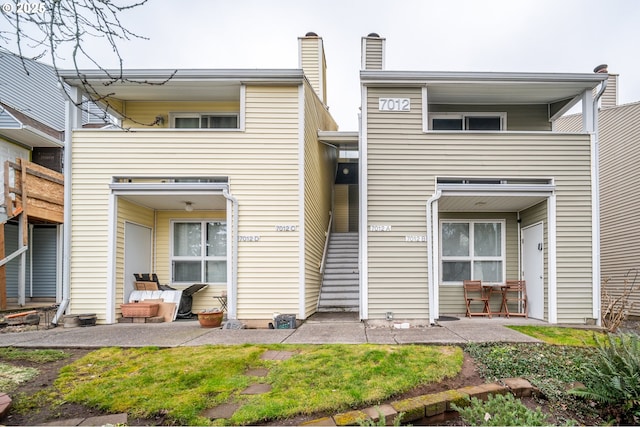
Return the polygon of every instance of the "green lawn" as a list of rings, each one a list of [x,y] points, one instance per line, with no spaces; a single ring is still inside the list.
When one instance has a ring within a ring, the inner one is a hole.
[[[175,424],[190,425],[202,425],[213,424],[210,420],[201,416],[202,411],[223,403],[236,403],[240,405],[231,419],[217,421],[218,424],[247,424],[328,410],[338,412],[365,405],[374,405],[387,398],[422,384],[433,383],[458,374],[462,367],[463,351],[457,347],[434,346],[352,345],[245,345],[241,346],[211,346],[164,349],[151,348],[135,349],[107,348],[93,352],[64,368],[56,384],[65,400],[86,404],[111,412],[126,412],[132,417],[150,417],[165,413]],[[294,356],[287,360],[274,361],[261,359],[261,355],[268,350],[294,351]],[[257,395],[240,394],[249,385],[257,382],[269,383],[272,388],[269,393]],[[250,368],[268,368],[267,377],[251,377],[244,374]]]
[[[604,337],[604,332],[598,330],[582,329],[577,329],[565,327],[543,326],[507,326],[510,328],[522,333],[536,338],[544,342],[549,344],[569,346],[586,346],[591,347],[596,345],[594,338],[594,334]]]

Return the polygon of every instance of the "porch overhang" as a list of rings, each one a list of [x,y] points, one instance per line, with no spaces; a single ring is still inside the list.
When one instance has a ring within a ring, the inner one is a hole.
[[[544,201],[556,190],[554,184],[530,185],[498,184],[438,184],[441,195],[438,206],[440,212],[518,212],[533,206]]]
[[[225,210],[227,201],[223,193],[229,189],[228,183],[212,182],[167,182],[141,183],[115,182],[110,184],[110,189],[114,195],[154,210],[185,210],[187,201],[194,210]]]

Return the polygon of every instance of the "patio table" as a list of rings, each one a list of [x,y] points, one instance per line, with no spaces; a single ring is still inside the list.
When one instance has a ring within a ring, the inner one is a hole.
[[[506,284],[482,284],[483,288],[489,298],[489,303],[490,311],[492,315],[506,316],[508,314],[502,310],[503,304],[506,294]],[[494,294],[499,295],[500,307],[499,311],[494,311],[491,307],[491,299]]]

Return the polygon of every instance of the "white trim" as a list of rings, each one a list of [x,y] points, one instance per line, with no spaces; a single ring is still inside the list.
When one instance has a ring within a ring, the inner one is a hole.
[[[368,199],[368,183],[367,128],[367,87],[361,86],[361,109],[360,130],[359,153],[359,172],[360,192],[359,196],[360,202],[359,217],[359,236],[360,240],[359,247],[360,255],[359,259],[360,301],[360,320],[368,320],[368,237],[367,233],[368,211],[368,207],[367,203]]]
[[[74,130],[81,127],[81,119],[82,115],[80,110],[74,103],[81,103],[81,95],[79,89],[75,87],[68,87],[68,98],[65,103],[65,135],[64,162],[64,207],[63,218],[64,222],[63,237],[63,261],[62,302],[55,318],[56,322],[60,319],[63,313],[69,305],[71,297],[71,279],[70,275],[71,269],[72,214],[72,172],[73,166],[71,153]]]
[[[549,251],[550,248],[545,248],[544,241],[544,228],[545,226],[544,221],[538,221],[521,228],[520,222],[518,222],[518,269],[518,280],[524,280],[523,270],[524,264],[523,260],[524,248],[525,241],[524,240],[524,231],[533,227],[542,226],[543,250],[547,249],[547,258],[550,251]],[[541,275],[543,279],[542,286],[543,284],[543,296],[542,300],[543,306],[543,320],[544,318],[544,313],[545,308],[544,287],[545,283],[544,270],[544,264],[545,256],[543,251],[543,259]],[[547,288],[549,282],[547,278]],[[552,246],[549,242],[548,247]]]
[[[597,128],[597,121],[596,123],[596,132],[591,135],[592,144],[591,145],[591,177],[592,211],[592,315],[596,322],[596,325],[601,326],[601,276],[600,255],[601,251],[600,230],[600,202],[599,179],[599,146]]]
[[[443,193],[437,189],[432,197],[427,200],[426,205],[426,225],[427,247],[427,262],[428,274],[427,278],[428,286],[428,300],[429,318],[430,324],[435,324],[435,312],[439,313],[439,308],[436,310],[435,303],[438,299],[435,295],[439,292],[439,288],[436,284],[435,278],[438,270],[435,264],[435,251],[439,250],[437,242],[434,236],[434,221],[433,214],[438,220],[438,216],[437,210],[437,201]]]
[[[238,199],[229,193],[228,190],[224,190],[223,195],[227,200],[227,220],[229,220],[230,210],[231,212],[229,203],[231,203],[232,214],[232,224],[231,231],[227,230],[228,239],[227,243],[229,248],[232,243],[231,261],[232,267],[231,280],[229,281],[227,286],[228,310],[227,314],[229,319],[237,319],[237,300],[238,294],[237,290],[238,286],[238,245],[239,241],[238,237],[239,223],[239,216]]]
[[[240,106],[239,119],[238,126],[240,131],[245,131],[246,117],[246,85],[242,84],[240,87]]]
[[[241,128],[240,112],[233,112],[229,111],[219,112],[210,112],[206,111],[204,112],[169,112],[169,128],[173,130],[195,130],[218,131],[240,130]],[[196,128],[177,128],[174,121],[178,118],[197,118],[201,120],[203,116],[224,117],[236,117],[237,126],[228,128],[204,128],[200,127]]]
[[[110,324],[115,323],[116,291],[116,256],[115,249],[117,245],[118,214],[117,216],[118,201],[113,191],[109,193],[108,202],[108,214],[107,245],[106,286],[106,318],[105,323]]]
[[[429,129],[429,123],[430,123],[429,119],[428,96],[428,86],[424,85],[421,90],[422,98],[422,131],[426,133]]]
[[[548,243],[547,247],[548,293],[547,297],[548,303],[548,323],[553,324],[558,323],[557,302],[557,246],[556,205],[556,196],[554,192],[547,198],[547,219],[548,223],[547,228],[547,237]]]
[[[193,283],[193,281],[182,282],[175,280],[175,273],[173,269],[174,262],[178,261],[195,262],[200,263],[200,279],[195,283],[205,283],[217,285],[228,284],[230,278],[227,274],[226,280],[218,282],[208,281],[205,272],[205,266],[208,261],[217,262],[224,261],[227,266],[227,271],[230,262],[228,258],[229,228],[228,223],[222,220],[203,217],[195,217],[193,218],[174,218],[169,220],[169,264],[168,268],[171,275],[170,284],[179,286]],[[201,249],[199,255],[191,256],[176,256],[174,253],[175,229],[175,225],[185,223],[200,224],[200,245]],[[227,238],[225,243],[227,250],[224,256],[218,255],[206,255],[207,247],[208,223],[219,223],[224,225],[227,233]]]
[[[325,80],[324,57],[324,52],[323,41],[321,37],[318,37],[318,44],[317,48],[318,58],[318,91],[317,96],[321,99],[322,103],[326,105],[327,100],[325,98],[325,91],[324,84]]]
[[[594,108],[594,104],[593,95],[591,90],[585,90],[582,95],[582,119],[583,127],[582,129],[583,133],[587,133],[594,132],[595,128]]]
[[[507,130],[507,112],[469,112],[461,111],[459,112],[435,112],[428,114],[427,127],[427,131],[433,131],[433,127],[432,123],[434,119],[441,118],[453,119],[458,118],[461,120],[462,126],[462,130],[453,130],[449,131],[445,130],[437,130],[437,132],[458,132],[462,131],[469,132],[485,132],[484,130],[466,129],[466,119],[472,117],[500,117],[500,130],[486,130],[486,132],[503,132]]]
[[[306,291],[305,282],[306,278],[305,265],[305,181],[305,114],[305,96],[304,85],[300,85],[298,96],[298,112],[299,116],[298,125],[298,182],[299,194],[298,198],[299,204],[299,216],[298,220],[299,226],[299,252],[298,256],[299,284],[299,319],[306,319]]]
[[[234,268],[235,260],[233,256],[233,248],[237,243],[233,241],[234,232],[232,231],[234,226],[233,221],[232,201],[228,198],[226,200],[226,212],[227,234],[227,249],[226,253],[227,261],[227,284],[226,289],[228,302],[227,311],[227,315],[228,319],[236,319],[235,298],[233,290],[234,274]],[[228,227],[230,223],[232,226]]]
[[[451,258],[460,258],[459,261],[466,261],[466,257],[471,264],[470,271],[472,276],[471,279],[480,280],[477,278],[473,277],[473,263],[476,261],[496,261],[499,257],[502,264],[502,280],[495,283],[503,283],[506,279],[507,250],[506,246],[507,222],[505,218],[501,218],[493,219],[489,218],[475,219],[454,219],[443,219],[434,223],[438,224],[438,232],[443,223],[458,223],[469,224],[469,252],[468,256],[452,257]],[[497,223],[501,224],[501,256],[477,256],[473,254],[473,243],[475,239],[475,228],[472,226],[477,223]],[[437,284],[441,283],[445,286],[458,286],[463,284],[459,281],[450,281],[445,283],[442,277],[438,273],[437,280]],[[441,265],[442,262],[447,261],[447,259],[443,260],[442,254],[438,251],[437,253],[438,259],[437,266]],[[439,239],[436,243],[441,246],[443,244]],[[437,237],[434,229],[434,239]],[[483,282],[493,283],[485,280]],[[437,209],[437,200],[435,206]],[[458,260],[452,259],[453,262]]]

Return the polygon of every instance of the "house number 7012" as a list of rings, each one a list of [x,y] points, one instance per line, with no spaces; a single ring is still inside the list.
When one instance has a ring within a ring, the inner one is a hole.
[[[410,98],[379,98],[379,111],[410,111]]]

